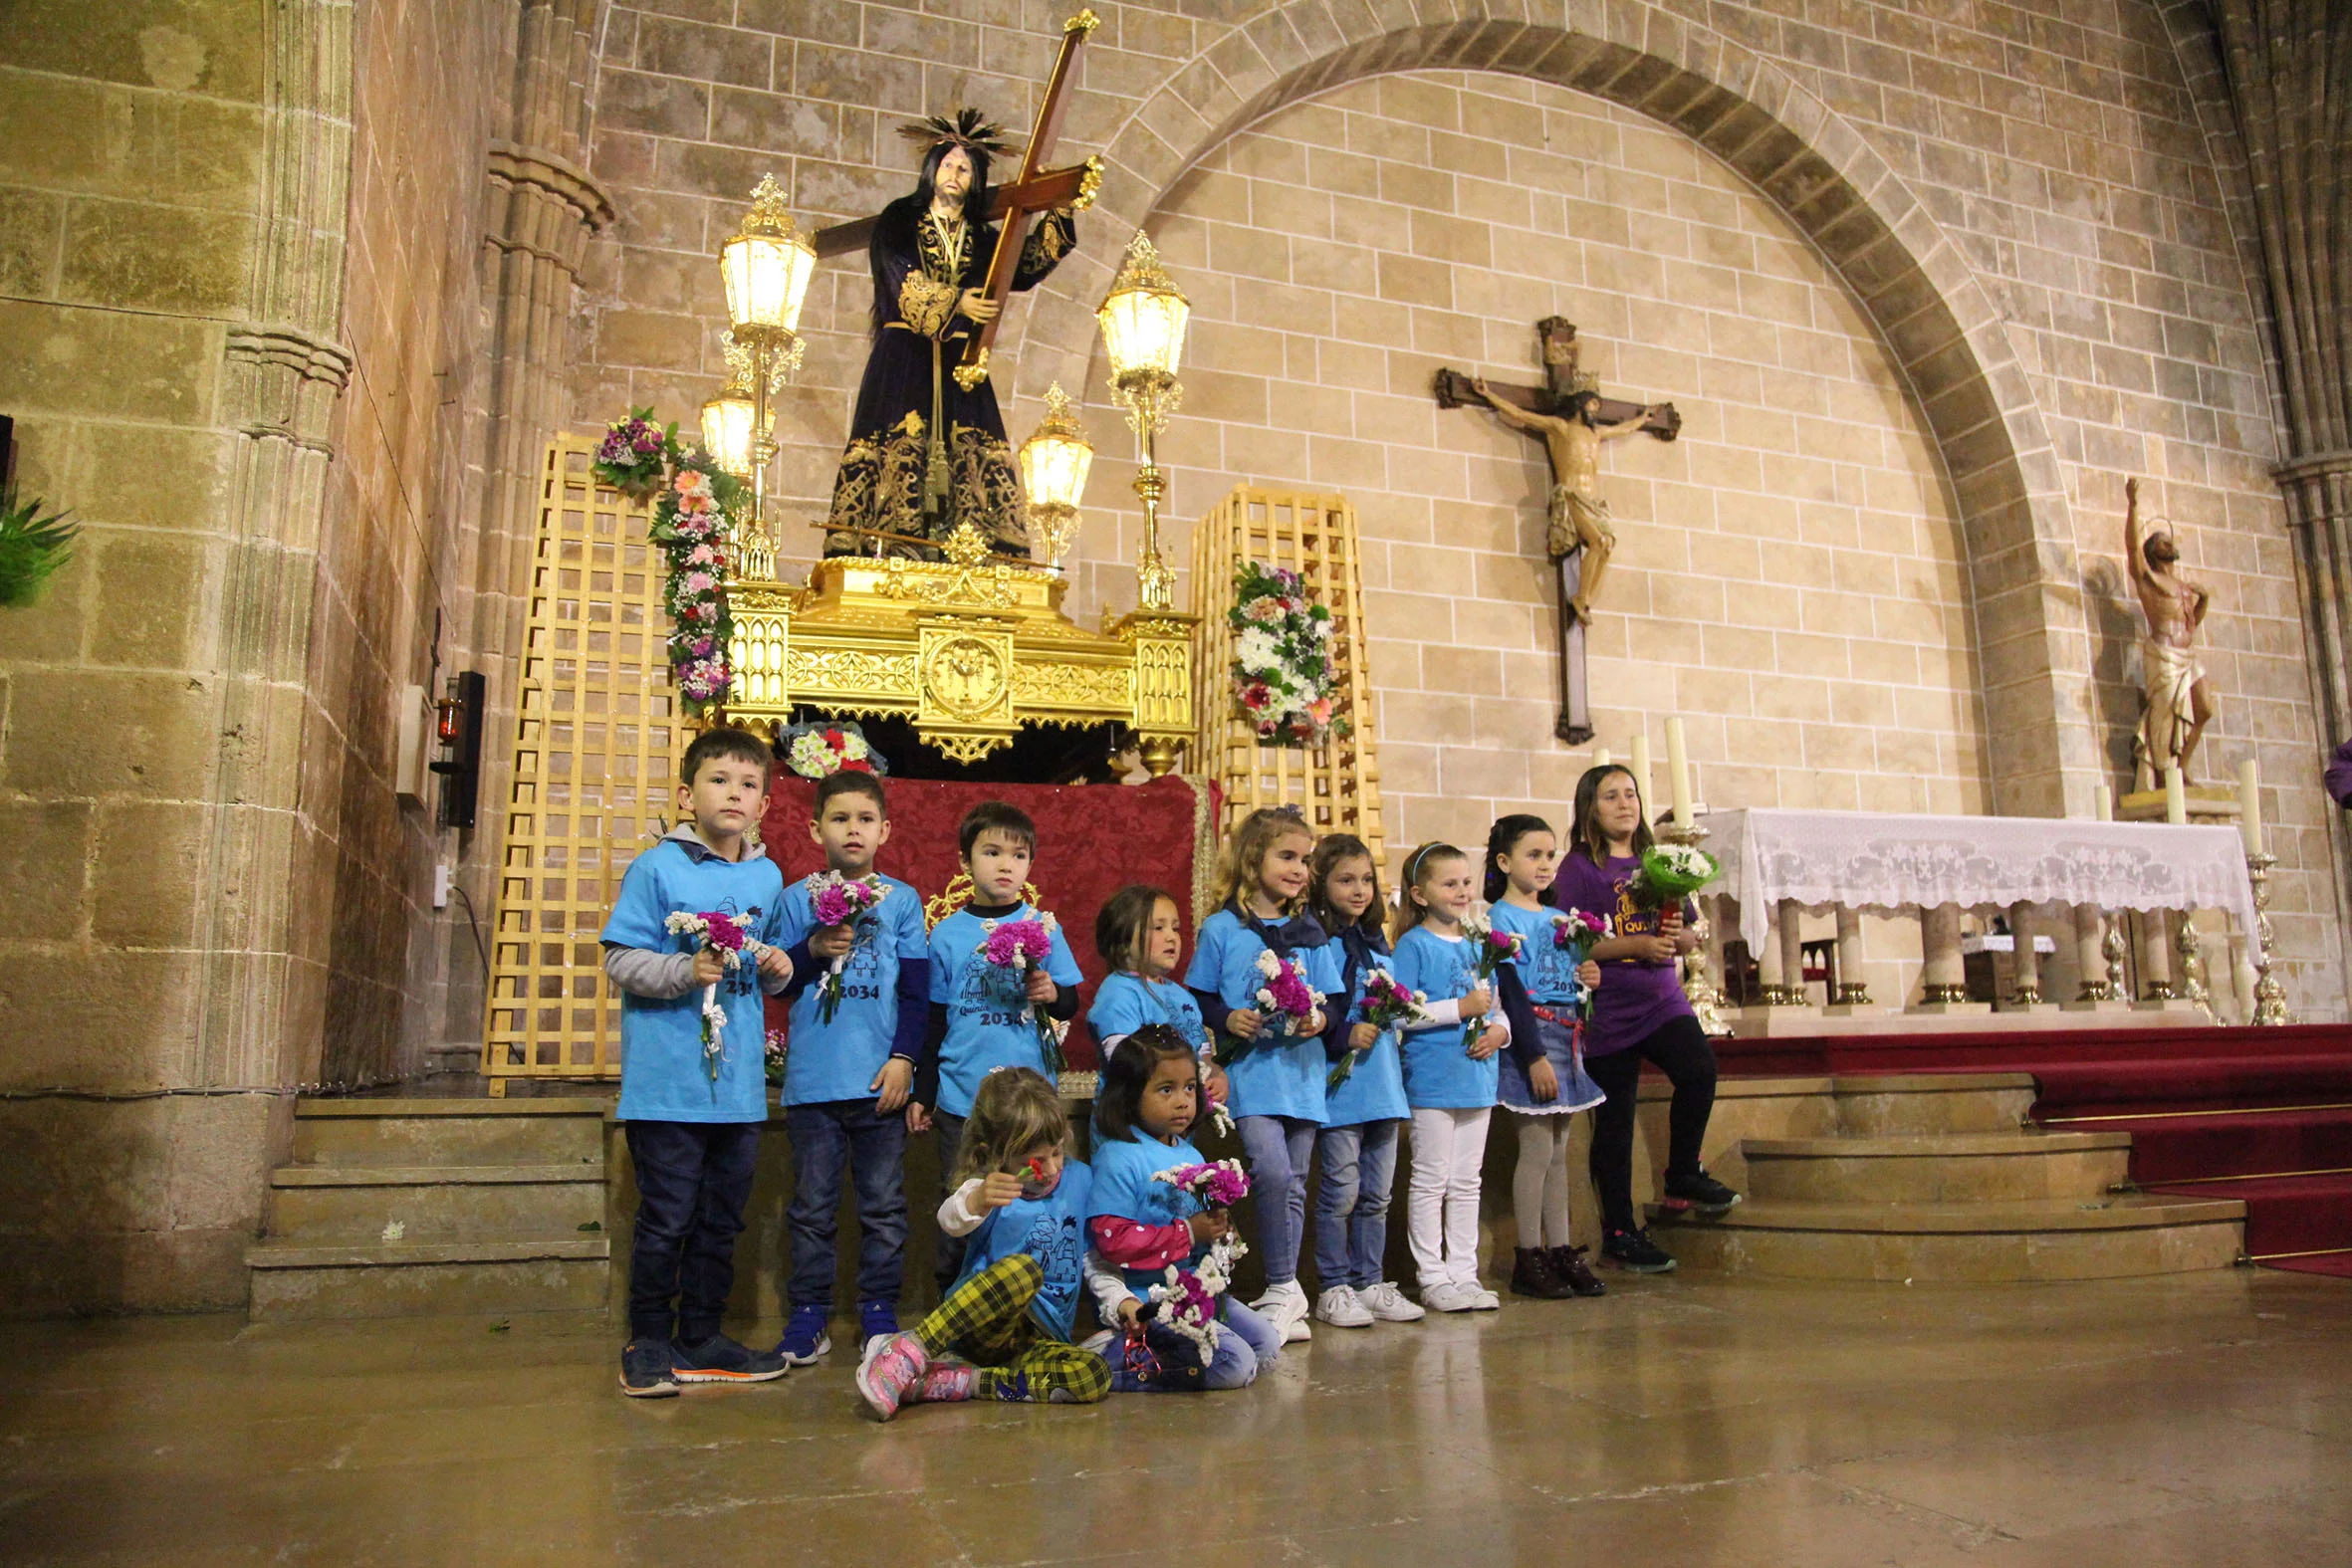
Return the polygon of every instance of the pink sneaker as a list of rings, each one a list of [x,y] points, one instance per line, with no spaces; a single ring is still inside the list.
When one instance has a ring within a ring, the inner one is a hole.
[[[973,1399],[976,1385],[976,1369],[968,1363],[954,1360],[942,1360],[930,1366],[919,1382],[918,1391],[905,1396],[901,1403],[924,1402],[963,1402]]]
[[[855,1374],[856,1389],[876,1420],[888,1422],[922,1380],[930,1361],[918,1338],[911,1331],[871,1340]]]

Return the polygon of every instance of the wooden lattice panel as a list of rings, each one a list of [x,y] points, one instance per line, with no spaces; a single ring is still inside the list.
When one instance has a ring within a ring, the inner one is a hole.
[[[1195,764],[1222,788],[1226,828],[1259,806],[1296,804],[1318,834],[1340,830],[1361,836],[1384,866],[1385,848],[1355,520],[1351,506],[1340,497],[1246,487],[1237,488],[1196,526],[1193,539],[1194,609],[1202,616],[1195,646],[1194,686],[1201,714]],[[1309,595],[1332,612],[1336,713],[1350,721],[1351,733],[1303,750],[1261,746],[1250,724],[1235,716],[1231,694],[1233,571],[1243,558],[1300,573]]]
[[[618,1077],[620,997],[602,973],[599,934],[628,862],[674,821],[673,760],[680,741],[664,648],[669,623],[661,602],[661,560],[646,538],[651,511],[593,483],[589,464],[596,437],[565,435],[551,444],[545,470],[519,699],[513,776],[495,922],[483,1067],[495,1093],[514,1077]]]

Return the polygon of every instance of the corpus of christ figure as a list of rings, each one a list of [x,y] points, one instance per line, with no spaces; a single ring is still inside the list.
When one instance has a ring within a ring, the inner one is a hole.
[[[1437,374],[1435,392],[1441,408],[1482,401],[1510,425],[1543,440],[1551,472],[1546,553],[1552,562],[1558,598],[1561,699],[1556,735],[1574,745],[1589,740],[1592,733],[1585,693],[1583,632],[1616,541],[1609,506],[1599,487],[1599,452],[1602,441],[1644,430],[1666,441],[1679,434],[1680,416],[1671,404],[1634,405],[1601,398],[1596,375],[1579,371],[1576,327],[1556,316],[1537,323],[1546,374],[1545,387],[1490,387],[1486,380],[1443,369]]]
[[[2195,639],[2211,603],[2209,591],[2179,575],[2180,551],[2169,529],[2144,534],[2138,511],[2138,479],[2126,481],[2125,553],[2127,568],[2148,622],[2141,638],[2145,708],[2134,744],[2135,784],[2140,791],[2162,787],[2166,768],[2178,766],[2187,780],[2193,755],[2215,711],[2209,684],[2195,653]]]

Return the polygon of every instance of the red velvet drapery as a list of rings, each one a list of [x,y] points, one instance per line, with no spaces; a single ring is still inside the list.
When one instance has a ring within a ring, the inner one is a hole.
[[[1132,882],[1158,886],[1177,900],[1189,933],[1207,912],[1195,908],[1196,870],[1204,879],[1215,861],[1215,790],[1206,784],[1170,777],[1142,785],[1025,785],[884,780],[892,835],[877,857],[877,869],[910,883],[928,899],[940,893],[959,870],[957,827],[967,810],[986,799],[1002,799],[1028,812],[1039,825],[1039,845],[1032,876],[1043,907],[1057,915],[1086,980],[1081,996],[1088,1005],[1104,971],[1092,939],[1096,914],[1113,893]],[[823,855],[809,833],[815,784],[809,780],[781,773],[769,798],[760,838],[790,880],[823,869]],[[1065,1051],[1072,1069],[1095,1067],[1094,1040],[1082,1023],[1071,1032]],[[783,1008],[770,1004],[771,1026],[786,1027]]]

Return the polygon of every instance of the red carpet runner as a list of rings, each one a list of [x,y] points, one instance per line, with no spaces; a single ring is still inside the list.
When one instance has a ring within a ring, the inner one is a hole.
[[[1204,892],[1217,854],[1215,788],[1171,776],[1140,786],[1100,785],[1056,786],[885,780],[892,835],[877,857],[878,869],[912,884],[927,900],[941,893],[959,870],[957,828],[965,812],[983,800],[1003,799],[1027,811],[1039,825],[1039,843],[1033,878],[1043,907],[1056,915],[1086,979],[1080,995],[1088,1005],[1104,971],[1093,944],[1094,917],[1113,892],[1133,882],[1154,885],[1176,897],[1188,932],[1196,922],[1195,888]],[[815,784],[794,776],[780,774],[763,821],[761,839],[789,880],[823,869],[823,856],[808,833]],[[1092,1037],[1081,1021],[1064,1047],[1071,1069],[1096,1067]],[[785,1008],[770,1005],[771,1026],[786,1027]]]
[[[2246,1248],[2256,1261],[2282,1268],[2352,1277],[2352,1026],[2308,1025],[2273,1029],[2180,1028],[1816,1037],[1718,1042],[1723,1071],[1731,1075],[2019,1071],[2034,1074],[2040,1091],[2031,1115],[2040,1125],[2076,1131],[2122,1131],[2132,1133],[2131,1177],[2150,1191],[2243,1200],[2247,1208]]]

